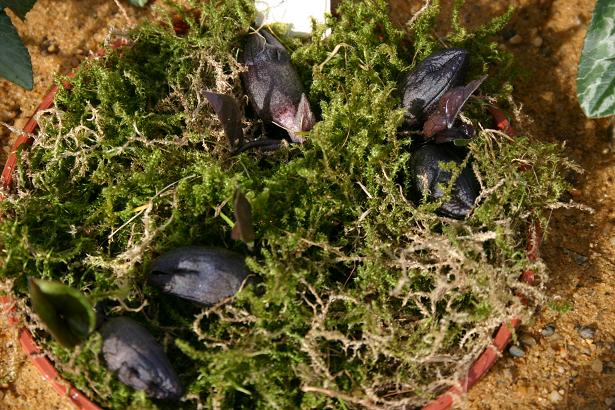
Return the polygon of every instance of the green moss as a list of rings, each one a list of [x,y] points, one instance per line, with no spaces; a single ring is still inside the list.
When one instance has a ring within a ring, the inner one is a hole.
[[[421,405],[447,387],[443,380],[459,376],[485,347],[496,324],[531,312],[514,297],[516,290],[527,290],[518,277],[531,266],[541,281],[546,278],[543,266],[529,262],[524,250],[529,219],[537,219],[546,229],[547,216],[566,186],[561,172],[571,165],[561,159],[558,148],[523,137],[511,139],[485,128],[471,143],[467,160],[480,176],[485,197],[464,224],[436,216],[437,204],[412,204],[405,196],[411,139],[398,133],[403,117],[396,86],[399,76],[439,46],[430,33],[437,10],[437,1],[413,24],[411,41],[389,21],[385,1],[342,2],[339,18],[328,17],[326,26],[317,27],[309,43],[286,39],[320,120],[298,153],[285,149],[268,156],[253,154],[229,155],[219,123],[201,96],[208,89],[242,96],[237,53],[255,13],[248,0],[198,3],[199,13],[183,12],[191,29],[181,37],[163,25],[147,24],[129,34],[131,45],[87,63],[55,99],[57,109],[41,118],[42,128],[32,148],[21,155],[15,194],[1,204],[0,236],[6,249],[0,276],[14,279],[14,294],[27,300],[25,275],[60,280],[99,300],[108,315],[126,314],[143,323],[162,341],[190,396],[180,407],[263,408],[350,408],[362,405]],[[230,227],[223,216],[233,215],[232,200],[237,185],[251,202],[257,242],[247,264],[260,281],[225,305],[204,309],[162,294],[147,284],[147,270],[152,258],[173,247],[192,244],[224,246],[244,253],[243,244],[230,240]],[[66,377],[95,400],[108,408],[178,408],[176,403],[155,403],[124,386],[105,370],[99,357],[100,336],[94,335],[76,351],[68,351],[48,340],[49,349]],[[505,16],[471,34],[455,19],[447,44],[469,48],[473,57],[471,75],[490,72],[490,81],[483,89],[495,99],[508,97],[509,59],[490,42],[489,35],[502,26]],[[489,127],[481,100],[469,104],[465,114]],[[245,120],[248,131],[259,133],[257,121]],[[541,301],[539,291],[534,291],[532,301]]]

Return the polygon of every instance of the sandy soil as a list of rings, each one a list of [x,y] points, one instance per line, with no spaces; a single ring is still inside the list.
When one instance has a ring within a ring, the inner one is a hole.
[[[615,278],[615,200],[615,138],[608,134],[608,120],[586,120],[577,104],[575,93],[575,75],[584,37],[594,4],[594,0],[519,0],[511,2],[518,7],[514,19],[498,40],[502,46],[513,52],[524,72],[515,82],[514,98],[523,106],[522,115],[514,126],[542,140],[566,144],[566,153],[587,171],[581,176],[569,176],[576,186],[569,196],[595,209],[593,214],[576,210],[558,210],[553,213],[551,223],[552,230],[541,251],[552,277],[548,290],[551,306],[538,313],[534,321],[522,328],[518,339],[525,356],[516,359],[507,352],[486,378],[465,397],[459,400],[459,405],[473,409],[615,409],[615,306],[613,302]],[[110,26],[122,30],[147,12],[124,5],[127,17],[112,0],[40,0],[27,18],[27,25],[17,24],[32,55],[35,75],[35,89],[29,93],[0,79],[0,120],[17,127],[22,126],[52,82],[53,73],[64,72],[74,66],[106,37]],[[46,385],[19,351],[15,332],[0,318],[0,409],[63,409],[71,407]],[[465,24],[476,25],[501,12],[511,1],[468,1],[463,17]],[[400,24],[420,8],[422,1],[391,1],[392,16]],[[9,132],[3,127],[0,131],[1,145],[6,147],[10,139]],[[553,325],[555,332],[550,337],[542,334],[547,324]],[[443,1],[445,10],[450,6],[451,0]]]

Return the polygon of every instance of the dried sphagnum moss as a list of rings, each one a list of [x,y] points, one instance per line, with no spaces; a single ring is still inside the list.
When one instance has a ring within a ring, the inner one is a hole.
[[[285,148],[270,156],[254,154],[229,155],[221,127],[201,93],[206,89],[242,96],[236,55],[255,13],[249,0],[196,4],[201,13],[186,13],[190,28],[184,37],[161,25],[144,25],[129,34],[131,45],[86,64],[56,98],[56,108],[39,117],[42,127],[31,149],[22,153],[15,194],[1,204],[4,217],[0,229],[5,250],[1,275],[14,280],[14,293],[27,301],[25,275],[64,281],[100,301],[107,315],[130,315],[146,325],[164,345],[188,391],[181,407],[242,408],[387,408],[419,406],[458,380],[489,342],[493,330],[501,323],[529,313],[514,295],[522,291],[534,303],[542,301],[539,289],[521,284],[519,275],[531,266],[541,283],[546,278],[542,264],[530,262],[524,251],[529,221],[545,219],[565,186],[561,172],[570,165],[561,159],[555,147],[485,129],[470,143],[471,162],[483,186],[482,202],[465,222],[435,216],[436,204],[414,205],[406,199],[411,138],[398,133],[403,117],[395,87],[400,74],[439,46],[429,33],[437,7],[435,3],[413,24],[410,39],[388,21],[385,1],[346,2],[339,8],[340,19],[328,18],[327,27],[317,27],[310,43],[287,40],[312,102],[321,118],[298,155]],[[147,284],[147,269],[153,257],[173,247],[192,244],[214,245],[244,251],[242,245],[231,240],[223,215],[232,215],[232,196],[238,185],[252,204],[258,246],[247,262],[258,279],[230,302],[206,309],[159,293]],[[155,403],[119,383],[103,366],[99,357],[100,337],[96,333],[76,351],[67,351],[49,339],[48,347],[65,376],[101,405],[111,408],[178,408],[176,403]],[[502,19],[472,34],[455,23],[448,44],[473,50],[471,73],[492,75],[482,89],[503,102],[510,59],[487,40],[506,21]],[[488,125],[482,100],[475,100],[465,110],[470,117]],[[247,134],[253,138],[263,131],[255,120],[246,120]]]

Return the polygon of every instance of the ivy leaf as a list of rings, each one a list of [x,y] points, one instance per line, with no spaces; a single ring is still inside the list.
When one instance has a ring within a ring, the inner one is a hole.
[[[96,319],[94,308],[79,291],[58,282],[32,278],[28,278],[28,285],[32,302],[32,307],[47,327],[52,336],[61,344],[66,347],[73,347],[85,340],[95,327]]]
[[[148,0],[129,0],[130,4],[134,6],[140,7],[144,7],[147,4]]]
[[[615,2],[611,0],[598,0],[595,7],[589,29],[585,39],[584,47],[582,53],[577,78],[577,96],[581,107],[586,115],[591,118],[603,117],[615,114],[615,31],[614,27],[615,19]]]
[[[36,2],[36,0],[0,0],[0,9],[3,9],[7,7],[13,11],[20,19],[24,20],[26,15],[32,8]]]
[[[26,89],[31,90],[33,86],[33,79],[31,59],[27,49],[24,45],[10,19],[4,10],[0,10],[0,76]]]

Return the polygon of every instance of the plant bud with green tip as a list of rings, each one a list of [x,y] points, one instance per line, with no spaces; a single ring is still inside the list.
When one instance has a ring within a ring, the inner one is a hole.
[[[175,371],[171,365],[162,347],[148,331],[134,320],[123,317],[118,317],[109,320],[102,326],[100,332],[103,338],[102,353],[108,369],[117,374],[118,379],[127,385],[137,390],[143,390],[150,397],[157,399],[179,399],[183,393],[183,388]]]
[[[32,278],[28,278],[28,285],[33,309],[45,325],[52,336],[63,346],[71,348],[84,341],[95,328],[96,322],[96,316],[94,308],[80,292],[59,282]]]

